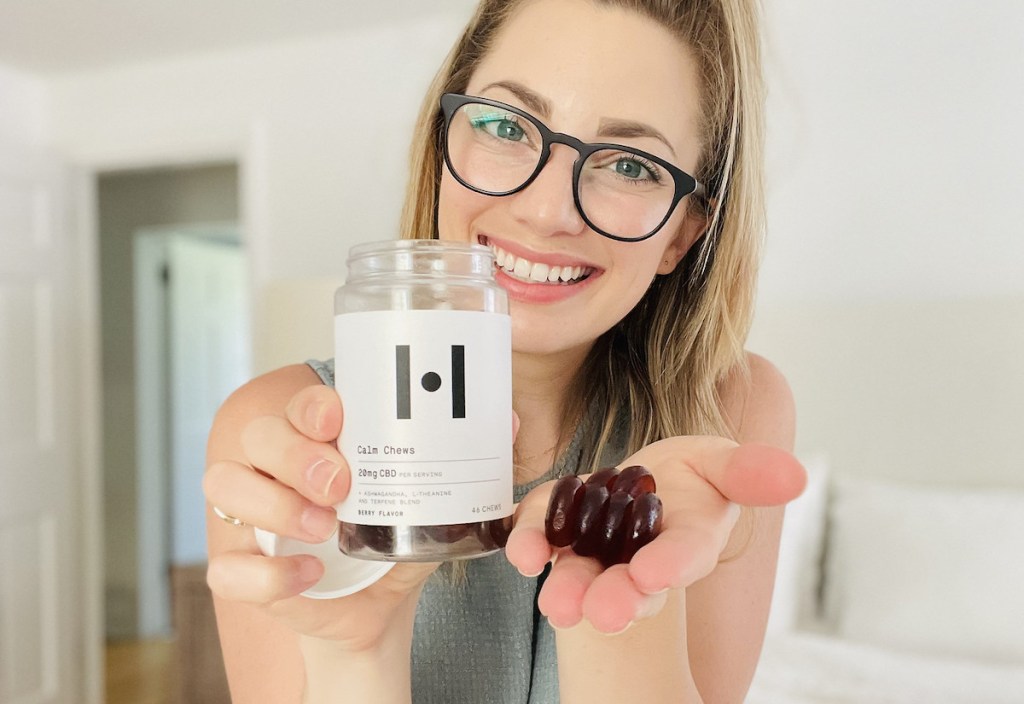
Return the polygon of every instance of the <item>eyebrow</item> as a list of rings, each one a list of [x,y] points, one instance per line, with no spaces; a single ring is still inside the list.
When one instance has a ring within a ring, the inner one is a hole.
[[[602,118],[599,125],[598,136],[618,139],[645,137],[655,139],[663,143],[676,159],[676,152],[665,136],[658,130],[652,126],[642,122],[615,118]],[[491,83],[481,89],[481,93],[493,88],[501,88],[513,94],[532,111],[547,119],[551,116],[551,103],[544,97],[519,82],[503,80]]]
[[[521,101],[532,111],[539,114],[541,117],[548,118],[551,113],[551,107],[549,101],[525,86],[517,82],[511,81],[499,81],[487,85],[480,91],[483,92],[493,88],[501,88],[513,94]]]
[[[601,137],[624,138],[633,138],[644,137],[653,138],[663,143],[671,152],[675,159],[676,153],[672,146],[663,134],[655,128],[645,123],[635,121],[610,118],[602,118],[598,132]]]

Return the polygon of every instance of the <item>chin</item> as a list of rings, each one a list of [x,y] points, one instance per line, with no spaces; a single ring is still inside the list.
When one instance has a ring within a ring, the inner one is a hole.
[[[566,326],[558,321],[531,321],[528,315],[518,314],[512,310],[512,347],[514,353],[539,356],[551,356],[574,353],[583,357],[592,346],[595,340],[582,340],[576,335],[567,334]]]

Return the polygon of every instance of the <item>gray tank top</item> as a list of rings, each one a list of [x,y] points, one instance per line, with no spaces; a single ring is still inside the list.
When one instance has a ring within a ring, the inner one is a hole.
[[[554,631],[537,609],[536,598],[548,570],[536,578],[524,578],[501,553],[466,561],[467,579],[455,584],[442,567],[428,579],[418,604],[412,650],[412,699],[415,704],[557,704],[559,697]],[[514,500],[518,503],[533,487],[556,477],[576,473],[580,455],[578,430],[565,452],[550,471],[530,483],[514,486]],[[601,466],[615,465],[624,457],[624,432],[620,432],[602,457]],[[325,384],[334,386],[334,362],[307,361]]]

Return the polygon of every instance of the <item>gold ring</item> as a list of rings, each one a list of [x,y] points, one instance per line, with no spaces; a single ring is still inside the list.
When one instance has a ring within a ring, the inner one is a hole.
[[[225,513],[214,505],[212,508],[214,513],[222,520],[236,527],[242,527],[248,525],[241,520]]]

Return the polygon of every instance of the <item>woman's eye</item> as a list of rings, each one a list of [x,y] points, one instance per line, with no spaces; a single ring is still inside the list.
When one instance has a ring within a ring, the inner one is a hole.
[[[501,120],[489,125],[489,130],[498,138],[511,141],[521,141],[525,134],[523,129],[515,122],[511,120]]]
[[[520,141],[524,135],[524,131],[516,122],[509,120],[502,120],[496,127],[496,135],[501,138],[513,141]]]
[[[614,162],[614,167],[616,174],[630,180],[637,180],[648,179],[656,182],[660,180],[655,168],[644,163],[633,157],[621,157]]]
[[[515,120],[505,117],[483,116],[472,119],[473,126],[479,129],[483,129],[491,135],[499,139],[510,141],[521,141],[526,134],[524,129]]]

